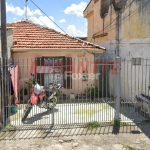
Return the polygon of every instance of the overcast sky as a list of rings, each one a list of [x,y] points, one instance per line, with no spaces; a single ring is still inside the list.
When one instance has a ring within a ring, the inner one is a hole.
[[[63,0],[65,1],[59,0],[33,0],[41,9],[67,33],[72,36],[80,36],[84,37],[87,36],[87,21],[83,16],[83,11],[89,2],[91,0],[82,0],[84,1],[78,0]],[[15,22],[21,20],[26,17],[25,16],[25,0],[6,0],[7,20],[7,22]],[[41,25],[46,26],[47,26],[56,30],[61,30],[53,23],[34,5],[32,3],[30,0],[28,0],[27,14],[27,18],[32,21]]]

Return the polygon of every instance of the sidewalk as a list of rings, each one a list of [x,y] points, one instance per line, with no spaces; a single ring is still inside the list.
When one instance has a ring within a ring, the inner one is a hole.
[[[144,122],[144,123],[137,126],[128,126],[124,127],[116,128],[112,126],[102,127],[92,130],[93,131],[85,129],[87,128],[71,127],[69,129],[69,126],[65,128],[55,127],[50,130],[42,130],[42,128],[34,130],[33,129],[29,130],[23,130],[3,132],[0,135],[0,150],[138,150],[138,149],[149,150],[150,148],[150,124]],[[137,148],[137,149],[133,149],[133,148]]]
[[[21,140],[5,141],[1,141],[0,144],[0,149],[3,150],[124,150],[122,149],[127,150],[127,147],[140,148],[138,149],[149,150],[150,148],[150,140],[143,135],[137,135],[122,134],[118,135],[96,135],[80,136],[66,137],[56,138],[36,139]],[[134,149],[129,149],[132,150],[136,150]]]

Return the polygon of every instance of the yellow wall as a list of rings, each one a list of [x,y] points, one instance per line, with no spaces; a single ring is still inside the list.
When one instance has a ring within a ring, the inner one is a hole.
[[[127,2],[125,6],[121,11],[119,27],[119,37],[120,43],[119,47],[120,51],[120,56],[123,57],[128,57],[130,58],[134,56],[142,55],[142,57],[146,57],[147,55],[142,54],[141,51],[145,50],[145,51],[149,49],[150,44],[147,39],[150,39],[150,1],[148,0],[139,1],[127,0]],[[107,36],[99,37],[92,40],[96,44],[102,45],[103,46],[109,50],[117,49],[117,45],[118,35],[117,37],[118,32],[117,23],[116,19],[118,14],[113,5],[112,4],[109,6],[109,10],[104,20],[105,28],[104,33],[108,33],[108,35]],[[86,17],[88,21],[88,36],[88,40],[94,35],[102,35],[103,33],[103,20],[100,16],[100,12],[101,0],[100,0],[94,4],[93,9],[94,10],[91,16],[86,15],[86,10],[87,12],[89,8],[88,6],[84,12],[84,17]],[[142,44],[145,43],[147,44],[147,46]],[[136,48],[136,52],[135,54],[135,50]],[[93,21],[93,23],[90,22]]]
[[[117,19],[118,12],[115,10],[113,5],[111,5],[110,4],[108,13],[105,18],[105,33],[108,33],[108,35],[103,37],[95,38],[94,43],[103,46],[110,52],[110,51],[117,52],[119,46],[119,55],[121,58],[125,58],[131,65],[131,61],[130,61],[132,57],[138,57],[150,59],[150,53],[149,55],[150,45],[150,0],[127,0],[127,2],[124,8],[120,10],[119,24],[119,28],[117,26]],[[130,74],[131,70],[127,71],[125,67],[122,65],[121,70],[121,79],[122,83],[121,88],[122,94],[122,98],[124,98],[127,100],[131,100],[131,96],[126,92],[124,91],[131,91],[132,93],[132,98],[133,102],[135,100],[135,96],[148,90],[147,86],[143,90],[138,91],[138,87],[137,86],[134,90],[132,87],[134,87],[137,82],[141,85],[146,84],[142,80],[138,81],[135,80],[137,79],[131,79],[130,75],[127,80],[127,81],[124,79],[124,76],[128,71]],[[100,16],[100,11],[101,1],[103,0],[99,0],[98,2],[94,4],[94,8],[93,15],[89,17],[84,11],[84,16],[88,19],[89,23],[88,24],[91,29],[89,30],[94,32],[89,32],[88,36],[92,37],[94,35],[100,35],[104,32],[102,31],[103,27],[103,20]],[[131,74],[133,75],[138,73],[138,79],[143,79],[143,74],[142,70]],[[113,78],[109,80],[109,84],[113,84]],[[94,25],[91,25],[90,20],[91,21],[93,16]],[[131,83],[131,86],[125,86],[128,82]],[[119,45],[118,42],[118,34],[119,36]],[[141,67],[143,68],[142,64],[141,66],[137,66],[137,67]],[[87,6],[86,11],[88,11],[88,7]],[[146,74],[145,71],[144,74]],[[109,76],[112,77],[114,76]]]
[[[88,28],[87,33],[88,31],[87,36],[88,34],[87,38],[87,41],[95,43],[94,42],[94,41],[92,37],[93,37],[93,31],[94,33],[93,29],[94,31],[94,17],[93,19],[94,11],[94,3],[92,0],[87,7],[89,9],[85,9],[84,14],[84,16],[88,17],[87,23],[88,22],[87,26]]]

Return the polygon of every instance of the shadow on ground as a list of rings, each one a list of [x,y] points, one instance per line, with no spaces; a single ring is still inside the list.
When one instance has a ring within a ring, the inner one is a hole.
[[[135,134],[139,135],[140,134],[145,134],[149,139],[150,137],[150,122],[146,122],[146,121],[136,125],[135,124],[131,124],[127,126],[120,127],[115,125],[113,126],[109,124],[104,124],[99,127],[92,130],[89,130],[81,125],[59,125],[55,126],[51,125],[33,126],[20,126],[14,130],[4,130],[4,131],[0,133],[0,140],[8,140],[29,139],[36,138],[40,139],[48,138],[61,137],[68,136],[66,137],[72,136],[95,135],[108,134],[106,135],[113,134]]]
[[[42,117],[48,115],[52,114],[53,113],[58,112],[58,109],[54,108],[54,112],[53,110],[48,110],[44,112],[36,114],[29,118],[28,117],[24,123],[25,124],[32,124],[37,121],[40,120],[41,120]],[[49,119],[49,116],[48,117]]]

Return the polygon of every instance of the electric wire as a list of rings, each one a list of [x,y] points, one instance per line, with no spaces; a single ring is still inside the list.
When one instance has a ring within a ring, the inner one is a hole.
[[[50,20],[61,30],[65,33],[67,34],[60,26],[47,15],[36,3],[35,5],[35,2],[31,1],[33,0],[29,0],[42,12],[45,16],[46,14],[46,17]]]
[[[31,12],[34,16],[35,17],[45,26],[46,26],[42,20],[40,19],[31,11]],[[21,4],[17,4],[19,3],[14,0],[13,1],[17,6],[21,7],[22,5],[21,1],[18,2]],[[34,21],[36,20],[32,18]]]
[[[31,11],[31,12],[34,16],[35,17],[45,26],[46,26],[42,20],[40,19]],[[20,5],[14,0],[13,0],[18,6],[22,6],[23,5],[24,7],[23,1],[22,3],[20,2],[22,1],[18,0],[21,5]],[[34,20],[33,17],[32,19]],[[28,7],[29,7],[29,6],[28,5]]]

